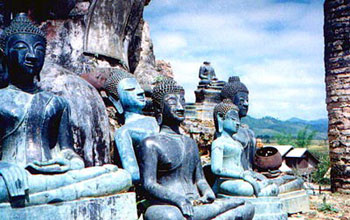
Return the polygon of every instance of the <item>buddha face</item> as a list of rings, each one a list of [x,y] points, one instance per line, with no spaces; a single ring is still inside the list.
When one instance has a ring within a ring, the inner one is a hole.
[[[43,38],[37,35],[31,34],[17,34],[10,36],[7,42],[7,61],[8,69],[10,74],[16,74],[16,78],[29,78],[39,74],[42,68],[44,63],[45,53],[45,42]]]
[[[184,113],[185,103],[184,94],[182,93],[171,93],[165,95],[163,101],[163,112],[162,110],[163,116],[163,122],[164,124],[169,123],[180,123],[184,121],[185,117]]]
[[[248,98],[248,93],[244,92],[239,92],[234,96],[233,101],[233,102],[239,109],[239,117],[241,118],[246,116],[247,115],[249,103]]]
[[[118,90],[119,98],[125,111],[133,112],[140,111],[145,107],[146,103],[144,90],[141,87],[135,78],[127,78],[123,79],[119,82],[117,90]]]
[[[237,133],[240,123],[240,121],[238,113],[236,110],[232,109],[227,112],[225,118],[223,122],[223,130],[225,131],[232,136],[233,134]]]

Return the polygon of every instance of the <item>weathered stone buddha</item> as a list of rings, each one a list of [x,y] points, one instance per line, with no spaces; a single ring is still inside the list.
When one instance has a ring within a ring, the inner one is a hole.
[[[93,197],[112,194],[127,189],[131,186],[131,178],[129,173],[112,165],[107,165],[99,167],[84,168],[84,161],[73,151],[72,140],[72,130],[70,126],[70,109],[67,103],[63,98],[41,90],[36,86],[35,77],[39,78],[39,74],[43,66],[46,49],[46,39],[44,34],[38,27],[34,26],[23,12],[15,17],[10,26],[6,28],[0,38],[0,44],[5,60],[5,68],[8,74],[9,86],[0,90],[0,189],[0,203],[15,203],[20,206],[26,206],[74,200],[86,197]]]
[[[145,93],[137,81],[135,77],[128,73],[123,71],[117,71],[105,82],[105,87],[109,95],[109,98],[113,103],[119,114],[124,116],[125,121],[124,125],[115,132],[115,141],[123,168],[131,174],[133,182],[136,183],[140,181],[140,175],[139,168],[135,153],[136,149],[141,141],[152,134],[159,132],[159,126],[154,117],[146,116],[141,113],[146,104]]]
[[[240,78],[238,76],[230,77],[228,83],[226,83],[221,92],[221,96],[222,100],[228,99],[239,108],[239,118],[241,119],[247,115],[249,104],[249,100],[248,98],[249,92],[247,88],[244,84],[240,82]],[[256,141],[254,132],[245,125],[240,124],[238,131],[234,134],[233,138],[241,143],[244,149],[245,158],[248,161],[243,161],[242,163],[245,168],[252,168],[254,158],[256,150]]]
[[[149,137],[142,141],[140,147],[140,165],[141,181],[150,201],[152,205],[146,210],[145,216],[145,220],[166,219],[176,220],[181,219],[252,219],[254,214],[254,207],[249,204],[245,204],[242,200],[230,199],[216,199],[214,194],[204,177],[198,150],[195,142],[190,138],[180,133],[179,126],[181,122],[185,119],[184,112],[184,89],[171,79],[165,79],[157,84],[154,88],[152,96],[156,111],[157,118],[161,128],[160,133]]]
[[[199,72],[199,76],[200,80],[201,80],[199,84],[209,84],[213,81],[215,81],[217,80],[214,68],[210,65],[210,62],[204,60],[203,65],[200,66]]]
[[[206,61],[204,61],[199,70],[199,76],[200,80],[198,89],[203,87],[206,88],[210,88],[212,87],[221,89],[222,87],[225,83],[224,81],[219,81],[217,77],[216,76],[214,68],[210,65],[210,62]]]

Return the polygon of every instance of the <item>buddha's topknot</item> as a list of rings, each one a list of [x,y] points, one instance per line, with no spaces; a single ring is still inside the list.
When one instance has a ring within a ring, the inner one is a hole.
[[[20,13],[14,18],[9,26],[5,28],[3,32],[0,37],[0,45],[1,49],[3,52],[5,51],[6,43],[11,36],[17,34],[32,34],[37,35],[43,38],[46,45],[46,37],[44,32],[38,27],[33,24],[29,19],[25,13]]]
[[[241,82],[240,83],[240,78],[237,76],[232,76],[231,78],[230,76],[228,83],[226,83],[221,92],[221,96],[222,100],[229,99],[231,99],[232,100],[235,95],[239,92],[242,92],[249,93],[249,92],[246,86]]]
[[[213,116],[214,120],[215,127],[218,131],[218,121],[217,117],[219,113],[220,117],[225,118],[227,113],[231,110],[239,111],[239,108],[235,105],[234,105],[230,99],[226,99],[221,102],[222,103],[217,104],[214,108]]]
[[[154,105],[157,110],[161,110],[162,108],[162,103],[165,95],[172,93],[179,93],[184,92],[184,88],[182,86],[178,85],[176,81],[174,79],[170,78],[165,78],[157,82],[153,89],[152,94],[152,100]]]
[[[119,99],[119,95],[117,90],[119,83],[122,79],[129,78],[133,78],[135,77],[131,74],[123,70],[117,69],[115,69],[111,75],[106,81],[104,85],[104,89],[106,90],[108,94],[113,95],[117,98]]]

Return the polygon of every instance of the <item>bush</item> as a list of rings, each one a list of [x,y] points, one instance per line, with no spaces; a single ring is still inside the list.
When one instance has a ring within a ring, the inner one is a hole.
[[[321,185],[330,185],[330,178],[326,177],[325,176],[325,175],[329,169],[331,164],[330,163],[330,159],[328,154],[324,155],[319,158],[320,163],[319,163],[317,168],[312,174],[312,181]]]

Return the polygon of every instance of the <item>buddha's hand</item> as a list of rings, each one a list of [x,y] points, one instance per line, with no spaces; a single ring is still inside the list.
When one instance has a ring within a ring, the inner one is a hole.
[[[207,193],[206,191],[202,197],[200,197],[199,201],[204,204],[211,203],[215,200],[216,196],[215,198],[215,195],[212,190],[208,190]]]
[[[0,162],[0,174],[2,177],[6,185],[8,192],[11,197],[21,196],[25,196],[25,191],[29,189],[28,179],[28,175],[26,171],[21,167],[17,166],[16,164],[12,164],[4,162]]]
[[[52,159],[51,160],[42,162],[43,161],[35,161],[32,163],[27,165],[26,169],[30,172],[32,173],[41,174],[60,173],[64,173],[71,169],[71,162],[68,160],[64,158],[60,157]]]
[[[261,190],[260,186],[256,179],[251,171],[244,171],[241,175],[242,179],[246,181],[251,184],[254,190],[254,194],[257,198]]]
[[[190,200],[184,197],[181,197],[176,199],[177,207],[180,208],[181,211],[184,216],[184,217],[188,218],[192,218],[194,214],[193,206]]]

